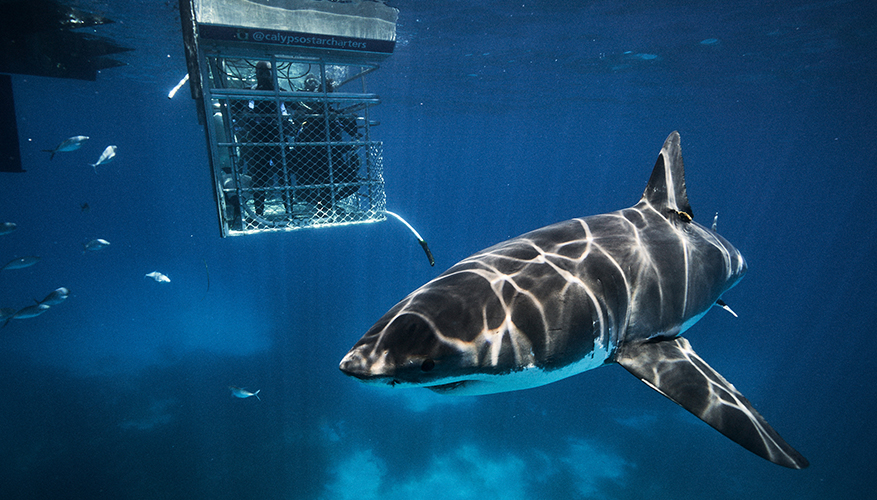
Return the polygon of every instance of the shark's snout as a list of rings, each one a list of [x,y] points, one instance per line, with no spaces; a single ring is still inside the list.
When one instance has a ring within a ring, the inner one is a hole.
[[[367,377],[368,371],[365,358],[356,350],[352,350],[347,353],[341,361],[339,367],[342,372],[349,376],[361,379]]]
[[[361,346],[352,349],[344,356],[339,365],[340,370],[345,374],[363,381],[371,381],[384,375],[376,364],[380,365],[380,359],[376,360],[371,356]]]

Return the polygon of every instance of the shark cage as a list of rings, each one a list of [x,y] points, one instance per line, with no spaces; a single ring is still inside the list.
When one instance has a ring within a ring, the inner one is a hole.
[[[380,68],[378,63],[390,55],[395,47],[395,23],[399,11],[376,1],[334,2],[307,0],[179,0],[188,72],[169,98],[188,80],[206,132],[221,236],[376,222],[394,215],[412,231],[433,263],[427,245],[406,221],[386,209],[381,142],[373,138],[372,131],[378,124],[370,114],[381,98],[366,89],[367,76]]]

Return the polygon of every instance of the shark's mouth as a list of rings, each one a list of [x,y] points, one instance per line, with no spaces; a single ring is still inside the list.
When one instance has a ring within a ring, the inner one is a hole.
[[[471,380],[461,380],[454,382],[450,383],[431,386],[424,386],[428,389],[440,394],[445,393],[451,392],[464,386],[473,381]]]

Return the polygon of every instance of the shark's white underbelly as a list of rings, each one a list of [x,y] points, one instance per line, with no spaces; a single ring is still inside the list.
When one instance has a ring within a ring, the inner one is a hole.
[[[593,351],[574,363],[555,369],[548,370],[535,365],[530,365],[515,371],[503,374],[476,374],[439,381],[439,387],[432,385],[426,387],[443,394],[458,395],[482,395],[533,388],[549,384],[604,365],[614,351],[614,346],[604,346],[598,340]]]

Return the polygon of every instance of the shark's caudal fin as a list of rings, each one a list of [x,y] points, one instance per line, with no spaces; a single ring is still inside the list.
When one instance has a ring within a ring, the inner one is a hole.
[[[644,193],[641,202],[646,202],[660,212],[665,213],[670,210],[674,212],[687,214],[689,221],[694,217],[687,196],[684,178],[684,167],[681,152],[679,132],[674,131],[666,139],[655,165]]]
[[[752,406],[748,400],[695,353],[686,339],[678,338],[670,341],[626,345],[616,361],[648,385],[692,413],[729,438],[750,451],[776,464],[795,469],[803,469],[809,465],[808,461],[781,438],[778,434]]]

